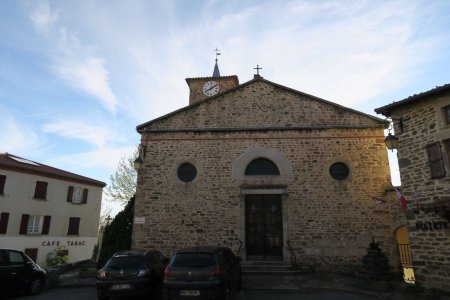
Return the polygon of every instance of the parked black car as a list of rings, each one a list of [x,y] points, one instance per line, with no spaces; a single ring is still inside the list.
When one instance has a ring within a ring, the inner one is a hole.
[[[3,293],[11,294],[16,292],[23,291],[33,295],[38,294],[45,285],[47,277],[47,272],[38,265],[30,258],[25,254],[22,251],[9,249],[0,249],[0,290]]]
[[[169,260],[160,252],[156,250],[151,250],[147,251],[143,250],[128,250],[115,253],[108,261],[97,273],[97,291],[98,299],[107,299],[110,297],[149,296],[159,297],[162,285],[164,270]]]
[[[241,258],[234,255],[230,249],[225,247],[217,247],[206,246],[200,247],[187,248],[177,251],[166,268],[163,286],[163,299],[177,299],[181,298],[196,299],[230,299],[232,293],[241,288]]]

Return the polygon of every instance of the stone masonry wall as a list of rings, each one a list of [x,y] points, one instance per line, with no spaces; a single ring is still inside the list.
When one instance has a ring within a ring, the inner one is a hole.
[[[450,103],[450,95],[426,100],[393,112],[394,118],[403,118],[403,132],[396,125],[396,134],[399,138],[399,144],[398,155],[403,192],[408,200],[411,208],[415,208],[414,204],[416,197],[422,205],[432,204],[434,200],[445,199],[450,199],[450,166],[448,159],[444,157],[448,176],[438,179],[432,179],[428,159],[426,146],[435,142],[450,139],[450,126],[445,125],[442,108]],[[436,222],[448,222],[436,213],[428,213],[420,212],[419,214],[407,213],[414,268],[416,279],[428,287],[442,289],[450,291],[450,229],[441,226],[427,225],[421,227],[420,223],[424,224]],[[445,156],[445,148],[442,143],[441,148],[444,156]]]
[[[398,261],[393,230],[390,205],[375,205],[368,195],[383,197],[389,177],[389,170],[382,129],[324,129],[292,131],[275,130],[257,131],[203,132],[143,133],[141,142],[148,150],[143,167],[139,174],[134,217],[145,217],[145,224],[134,224],[132,248],[158,248],[167,256],[180,247],[205,244],[226,245],[237,251],[239,247],[239,240],[245,241],[242,229],[242,194],[247,192],[242,187],[251,185],[264,187],[283,186],[283,198],[285,202],[284,220],[286,228],[284,240],[289,240],[300,262],[319,264],[323,267],[340,266],[341,270],[358,269],[361,265],[361,261],[372,238],[381,242],[381,249],[387,253],[392,263]],[[252,149],[266,149],[271,153],[276,153],[288,162],[290,171],[279,176],[246,177],[233,171],[238,161],[246,154],[251,157]],[[184,183],[177,178],[177,168],[186,161],[197,167],[197,177],[191,183]],[[329,176],[329,167],[336,162],[344,162],[350,167],[350,176],[341,182]],[[289,262],[289,257],[285,255],[284,260]]]

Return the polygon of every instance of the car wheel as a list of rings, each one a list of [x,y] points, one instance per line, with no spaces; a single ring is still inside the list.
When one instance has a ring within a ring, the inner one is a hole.
[[[33,279],[30,283],[28,288],[29,290],[29,294],[34,295],[38,294],[42,289],[42,281],[39,279]]]

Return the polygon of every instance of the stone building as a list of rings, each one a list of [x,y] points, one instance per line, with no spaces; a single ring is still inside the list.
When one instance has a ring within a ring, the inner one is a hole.
[[[384,139],[386,121],[264,79],[258,74],[250,81],[240,84],[237,76],[220,76],[216,71],[213,77],[186,78],[190,91],[189,105],[173,112],[138,126],[137,130],[141,135],[141,165],[138,176],[132,248],[159,248],[168,256],[178,248],[191,245],[217,244],[229,246],[247,261],[264,260],[291,262],[291,248],[300,263],[312,263],[323,266],[337,266],[344,270],[358,268],[373,236],[396,267],[398,253],[396,245],[390,205],[376,205],[368,195],[382,197],[389,186],[390,174]]]
[[[450,83],[423,93],[415,95],[400,101],[375,109],[377,113],[382,114],[392,120],[394,125],[395,135],[398,139],[397,153],[399,164],[403,193],[408,202],[408,209],[406,213],[415,275],[417,280],[428,287],[450,291],[450,228],[449,224],[450,214]]]

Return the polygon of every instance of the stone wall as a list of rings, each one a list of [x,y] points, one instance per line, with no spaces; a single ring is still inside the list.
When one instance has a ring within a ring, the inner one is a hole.
[[[142,143],[148,150],[143,167],[139,174],[135,210],[135,217],[146,217],[145,224],[135,224],[133,230],[133,248],[158,248],[168,256],[179,247],[207,244],[229,245],[236,252],[239,247],[239,240],[245,241],[242,208],[243,196],[255,189],[264,193],[281,193],[283,198],[285,232],[284,241],[289,240],[300,262],[323,266],[340,266],[341,270],[358,269],[372,237],[381,242],[381,247],[388,255],[392,262],[398,262],[397,258],[390,205],[376,205],[368,195],[383,197],[389,177],[389,170],[382,129],[324,129],[312,130],[237,132],[197,132],[149,133],[142,135]],[[285,161],[289,166],[278,176],[249,177],[235,170],[242,170],[243,156],[249,161],[259,156],[263,151],[273,161]],[[197,168],[197,178],[189,183],[184,183],[177,178],[177,168],[187,161]],[[329,167],[336,162],[344,162],[350,167],[350,176],[341,182],[329,176]],[[289,253],[286,247],[283,258],[289,262]],[[245,256],[245,246],[240,254]]]
[[[417,198],[422,206],[433,205],[434,201],[441,199],[450,199],[450,165],[448,160],[445,156],[445,146],[441,143],[441,147],[444,157],[447,176],[439,179],[432,179],[427,154],[427,145],[450,138],[450,126],[445,124],[442,107],[450,104],[450,95],[436,97],[407,106],[392,112],[394,118],[402,118],[403,124],[403,132],[397,123],[396,134],[399,138],[398,154],[403,193],[407,197],[410,208],[415,208],[415,202]],[[443,289],[450,291],[450,229],[443,226],[425,225],[420,227],[420,224],[435,224],[440,224],[449,222],[435,213],[421,211],[419,214],[407,213],[410,236],[411,248],[413,255],[413,262],[416,279],[428,287]]]

